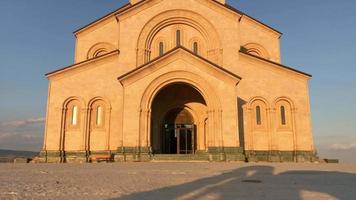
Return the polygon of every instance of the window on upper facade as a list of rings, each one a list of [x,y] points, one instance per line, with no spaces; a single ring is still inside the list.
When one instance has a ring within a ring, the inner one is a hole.
[[[193,50],[194,54],[197,54],[198,56],[198,49],[199,51],[198,47],[198,43],[196,42],[194,42],[193,45]]]
[[[164,44],[165,43],[161,42],[159,44],[159,56],[162,56],[164,53]]]
[[[256,121],[257,125],[261,125],[262,124],[261,111],[261,107],[260,106],[256,106]]]
[[[286,113],[285,108],[286,107],[282,106],[280,108],[281,119],[281,123],[282,125],[286,125]]]
[[[74,126],[76,126],[78,123],[78,106],[74,106],[73,105],[72,110],[71,125]]]
[[[182,31],[178,30],[176,32],[176,44],[177,48],[179,46],[181,46],[181,32]]]
[[[104,49],[101,49],[96,52],[95,53],[93,57],[98,57],[103,55],[107,53],[108,52]]]
[[[96,124],[97,126],[101,126],[103,122],[103,107],[99,106],[97,107],[96,118]]]

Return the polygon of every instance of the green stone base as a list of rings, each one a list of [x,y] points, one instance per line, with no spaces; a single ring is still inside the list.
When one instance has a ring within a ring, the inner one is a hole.
[[[140,148],[134,147],[121,147],[114,151],[92,151],[88,152],[84,151],[68,151],[64,152],[60,151],[41,151],[39,157],[38,162],[43,163],[61,163],[65,162],[70,163],[80,163],[89,162],[90,155],[114,155],[114,162],[146,162],[159,160],[166,161],[200,161],[223,162],[237,161],[244,162],[301,162],[299,163],[308,162],[314,162],[318,160],[315,152],[309,151],[299,151],[295,152],[291,151],[243,151],[243,148],[239,147],[209,147],[207,151],[198,151],[194,154],[186,155],[152,154],[151,148],[144,147]]]
[[[151,148],[147,147],[119,147],[114,157],[115,162],[140,162],[151,161],[152,157]]]
[[[220,162],[229,161],[245,161],[245,157],[243,153],[243,148],[239,147],[210,147],[208,148],[208,152],[210,159],[208,160],[213,161],[222,161]]]
[[[245,151],[246,161],[249,162],[301,162],[299,163],[308,162],[313,162],[317,161],[317,158],[315,152],[309,151],[295,151],[297,152],[291,151]]]
[[[38,159],[40,163],[82,163],[87,162],[87,157],[88,153],[85,151],[41,151]]]
[[[208,148],[208,151],[198,151],[194,154],[185,155],[179,154],[152,154],[151,148],[145,147],[138,148],[136,147],[119,147],[115,156],[115,162],[136,162],[155,161],[159,160],[166,161],[210,161],[214,162],[237,161],[245,161],[245,157],[243,154],[243,149],[238,147],[226,147],[222,148],[218,147],[212,147]]]
[[[60,163],[62,162],[61,153],[60,151],[41,151],[39,155],[39,157],[38,162],[41,163]]]
[[[65,151],[64,154],[64,162],[69,163],[84,163],[88,161],[88,155],[87,157],[88,153],[85,151]]]

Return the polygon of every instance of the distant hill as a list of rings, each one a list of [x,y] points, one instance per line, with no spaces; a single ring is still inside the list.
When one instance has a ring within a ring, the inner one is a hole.
[[[31,158],[38,155],[40,153],[36,152],[28,151],[24,151],[6,150],[0,149],[0,163],[3,162],[13,162],[14,158],[21,157],[27,158]]]

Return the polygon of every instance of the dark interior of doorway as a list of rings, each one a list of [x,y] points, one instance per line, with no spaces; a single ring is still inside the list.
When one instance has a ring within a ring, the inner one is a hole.
[[[196,128],[192,116],[189,111],[183,108],[178,108],[172,110],[168,112],[165,118],[165,122],[162,128],[162,154],[194,154],[196,150]]]

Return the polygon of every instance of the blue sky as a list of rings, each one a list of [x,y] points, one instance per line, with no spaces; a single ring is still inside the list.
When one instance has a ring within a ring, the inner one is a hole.
[[[302,0],[296,1],[274,0],[265,1],[241,0],[230,0],[228,3],[284,33],[281,40],[282,56],[282,63],[312,74],[313,78],[310,82],[311,108],[312,108],[314,140],[321,156],[339,157],[348,162],[352,161],[356,163],[352,156],[356,151],[356,80],[354,76],[356,72],[356,2],[352,0],[335,1],[331,0]],[[1,0],[0,5],[0,92],[1,96],[0,111],[0,149],[5,148],[29,150],[37,150],[41,148],[47,93],[47,81],[44,76],[45,73],[73,63],[74,37],[72,32],[78,28],[89,23],[126,3],[124,0],[37,0],[33,1],[23,0]]]

